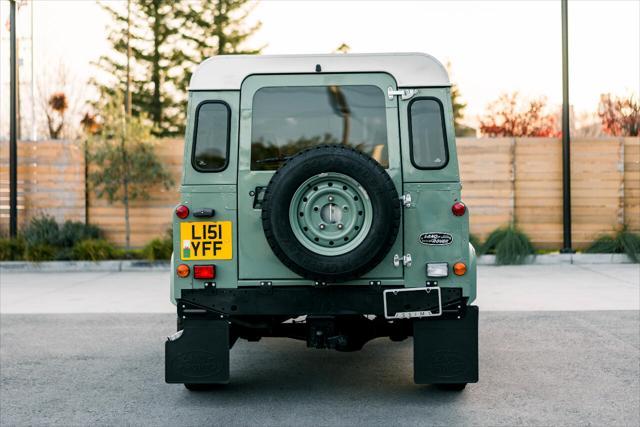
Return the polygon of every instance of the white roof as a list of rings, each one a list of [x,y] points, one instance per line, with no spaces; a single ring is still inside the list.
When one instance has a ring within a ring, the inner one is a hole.
[[[396,80],[398,87],[450,86],[447,70],[439,61],[430,55],[422,53],[382,53],[380,54],[335,54],[313,55],[225,55],[208,58],[199,65],[191,77],[189,90],[239,90],[243,81],[247,76],[257,74],[315,73],[316,64],[320,64],[322,73],[359,72],[385,72],[391,74]]]

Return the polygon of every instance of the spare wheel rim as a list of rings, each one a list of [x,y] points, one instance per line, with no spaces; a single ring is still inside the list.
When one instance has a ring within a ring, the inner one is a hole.
[[[334,172],[327,172],[313,176],[300,185],[292,197],[289,209],[289,221],[294,235],[303,246],[317,254],[328,256],[337,256],[350,252],[363,242],[371,228],[373,217],[373,209],[368,193],[356,180],[345,174]]]

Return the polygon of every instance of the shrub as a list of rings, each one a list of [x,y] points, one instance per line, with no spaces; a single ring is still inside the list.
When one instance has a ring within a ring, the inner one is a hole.
[[[136,260],[145,259],[145,256],[143,252],[144,249],[117,249],[116,255],[115,257],[119,259]]]
[[[59,230],[59,242],[61,246],[71,248],[77,243],[84,240],[101,238],[101,233],[98,227],[80,222],[67,220]]]
[[[55,260],[62,260],[60,261],[68,260],[72,260],[73,258],[73,254],[72,247],[56,247],[56,251]]]
[[[112,259],[116,251],[112,244],[105,240],[101,239],[88,239],[76,243],[73,247],[72,252],[73,259],[82,260],[96,261]]]
[[[14,239],[8,238],[4,238],[0,239],[0,261],[4,261],[19,260],[23,259],[25,250],[25,241],[20,237]]]
[[[640,262],[640,235],[630,232],[626,228],[613,235],[604,235],[595,240],[585,251],[588,253],[626,253],[629,258],[634,262]]]
[[[41,245],[58,246],[60,242],[60,230],[58,224],[53,217],[48,216],[33,217],[23,233],[24,238],[28,246],[37,246]]]
[[[71,258],[78,260],[98,261],[103,260],[113,259],[117,253],[117,251],[111,243],[103,239],[87,239],[76,242],[75,244],[71,249]]]
[[[496,229],[488,236],[481,248],[480,253],[483,254],[492,253],[496,255],[496,263],[500,265],[511,265],[524,263],[528,255],[534,255],[535,251],[527,235],[512,225],[510,226]]]
[[[157,260],[169,260],[171,257],[173,249],[173,242],[171,236],[166,236],[163,238],[157,238],[152,240],[144,247],[143,252],[145,258],[152,261]]]
[[[28,254],[28,260],[41,261],[55,259],[59,260],[80,259],[93,259],[92,256],[104,257],[104,243],[101,250],[97,245],[87,244],[85,250],[75,251],[75,247],[78,243],[86,241],[99,241],[101,234],[99,228],[93,225],[89,225],[76,221],[67,221],[60,227],[53,217],[45,216],[33,218],[24,231],[24,236]],[[82,258],[77,258],[77,254],[81,254]],[[114,256],[112,251],[109,256]]]
[[[113,257],[114,259],[133,260],[138,260],[145,259],[144,252],[143,254],[144,248],[140,249],[133,249],[115,248]]]
[[[50,244],[44,243],[37,243],[35,244],[27,244],[24,257],[26,260],[33,261],[50,261],[55,259],[56,253],[56,248]]]

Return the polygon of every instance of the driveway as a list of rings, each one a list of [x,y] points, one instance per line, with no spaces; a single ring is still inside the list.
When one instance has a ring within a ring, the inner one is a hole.
[[[478,266],[478,297],[475,303],[484,311],[517,311],[544,310],[563,311],[586,310],[640,310],[640,266],[636,264],[607,264],[577,265],[486,266]],[[141,272],[6,273],[0,273],[0,313],[175,313],[174,307],[169,301],[169,271],[147,271]]]
[[[480,383],[470,385],[463,393],[448,393],[429,386],[415,386],[412,381],[412,340],[396,343],[381,338],[366,345],[362,352],[343,353],[305,348],[304,343],[282,339],[264,339],[258,343],[238,342],[231,353],[231,384],[208,393],[190,393],[181,386],[163,384],[163,340],[175,327],[175,316],[167,299],[167,273],[134,273],[2,274],[0,289],[0,425],[229,425],[572,425],[640,425],[640,330],[638,265],[481,267],[479,272],[480,338]]]

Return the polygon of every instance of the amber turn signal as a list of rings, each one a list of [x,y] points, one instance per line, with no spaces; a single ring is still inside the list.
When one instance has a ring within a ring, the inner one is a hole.
[[[456,202],[452,207],[452,213],[456,216],[461,216],[465,214],[466,210],[466,206],[464,203],[460,202]]]
[[[465,274],[467,270],[467,268],[465,264],[461,262],[460,262],[453,264],[453,270],[454,274],[460,276]]]
[[[176,272],[179,277],[184,278],[188,276],[190,272],[190,269],[188,265],[184,264],[181,264],[177,266]]]
[[[189,211],[188,207],[183,205],[179,205],[175,211],[178,218],[184,219],[189,215]]]

